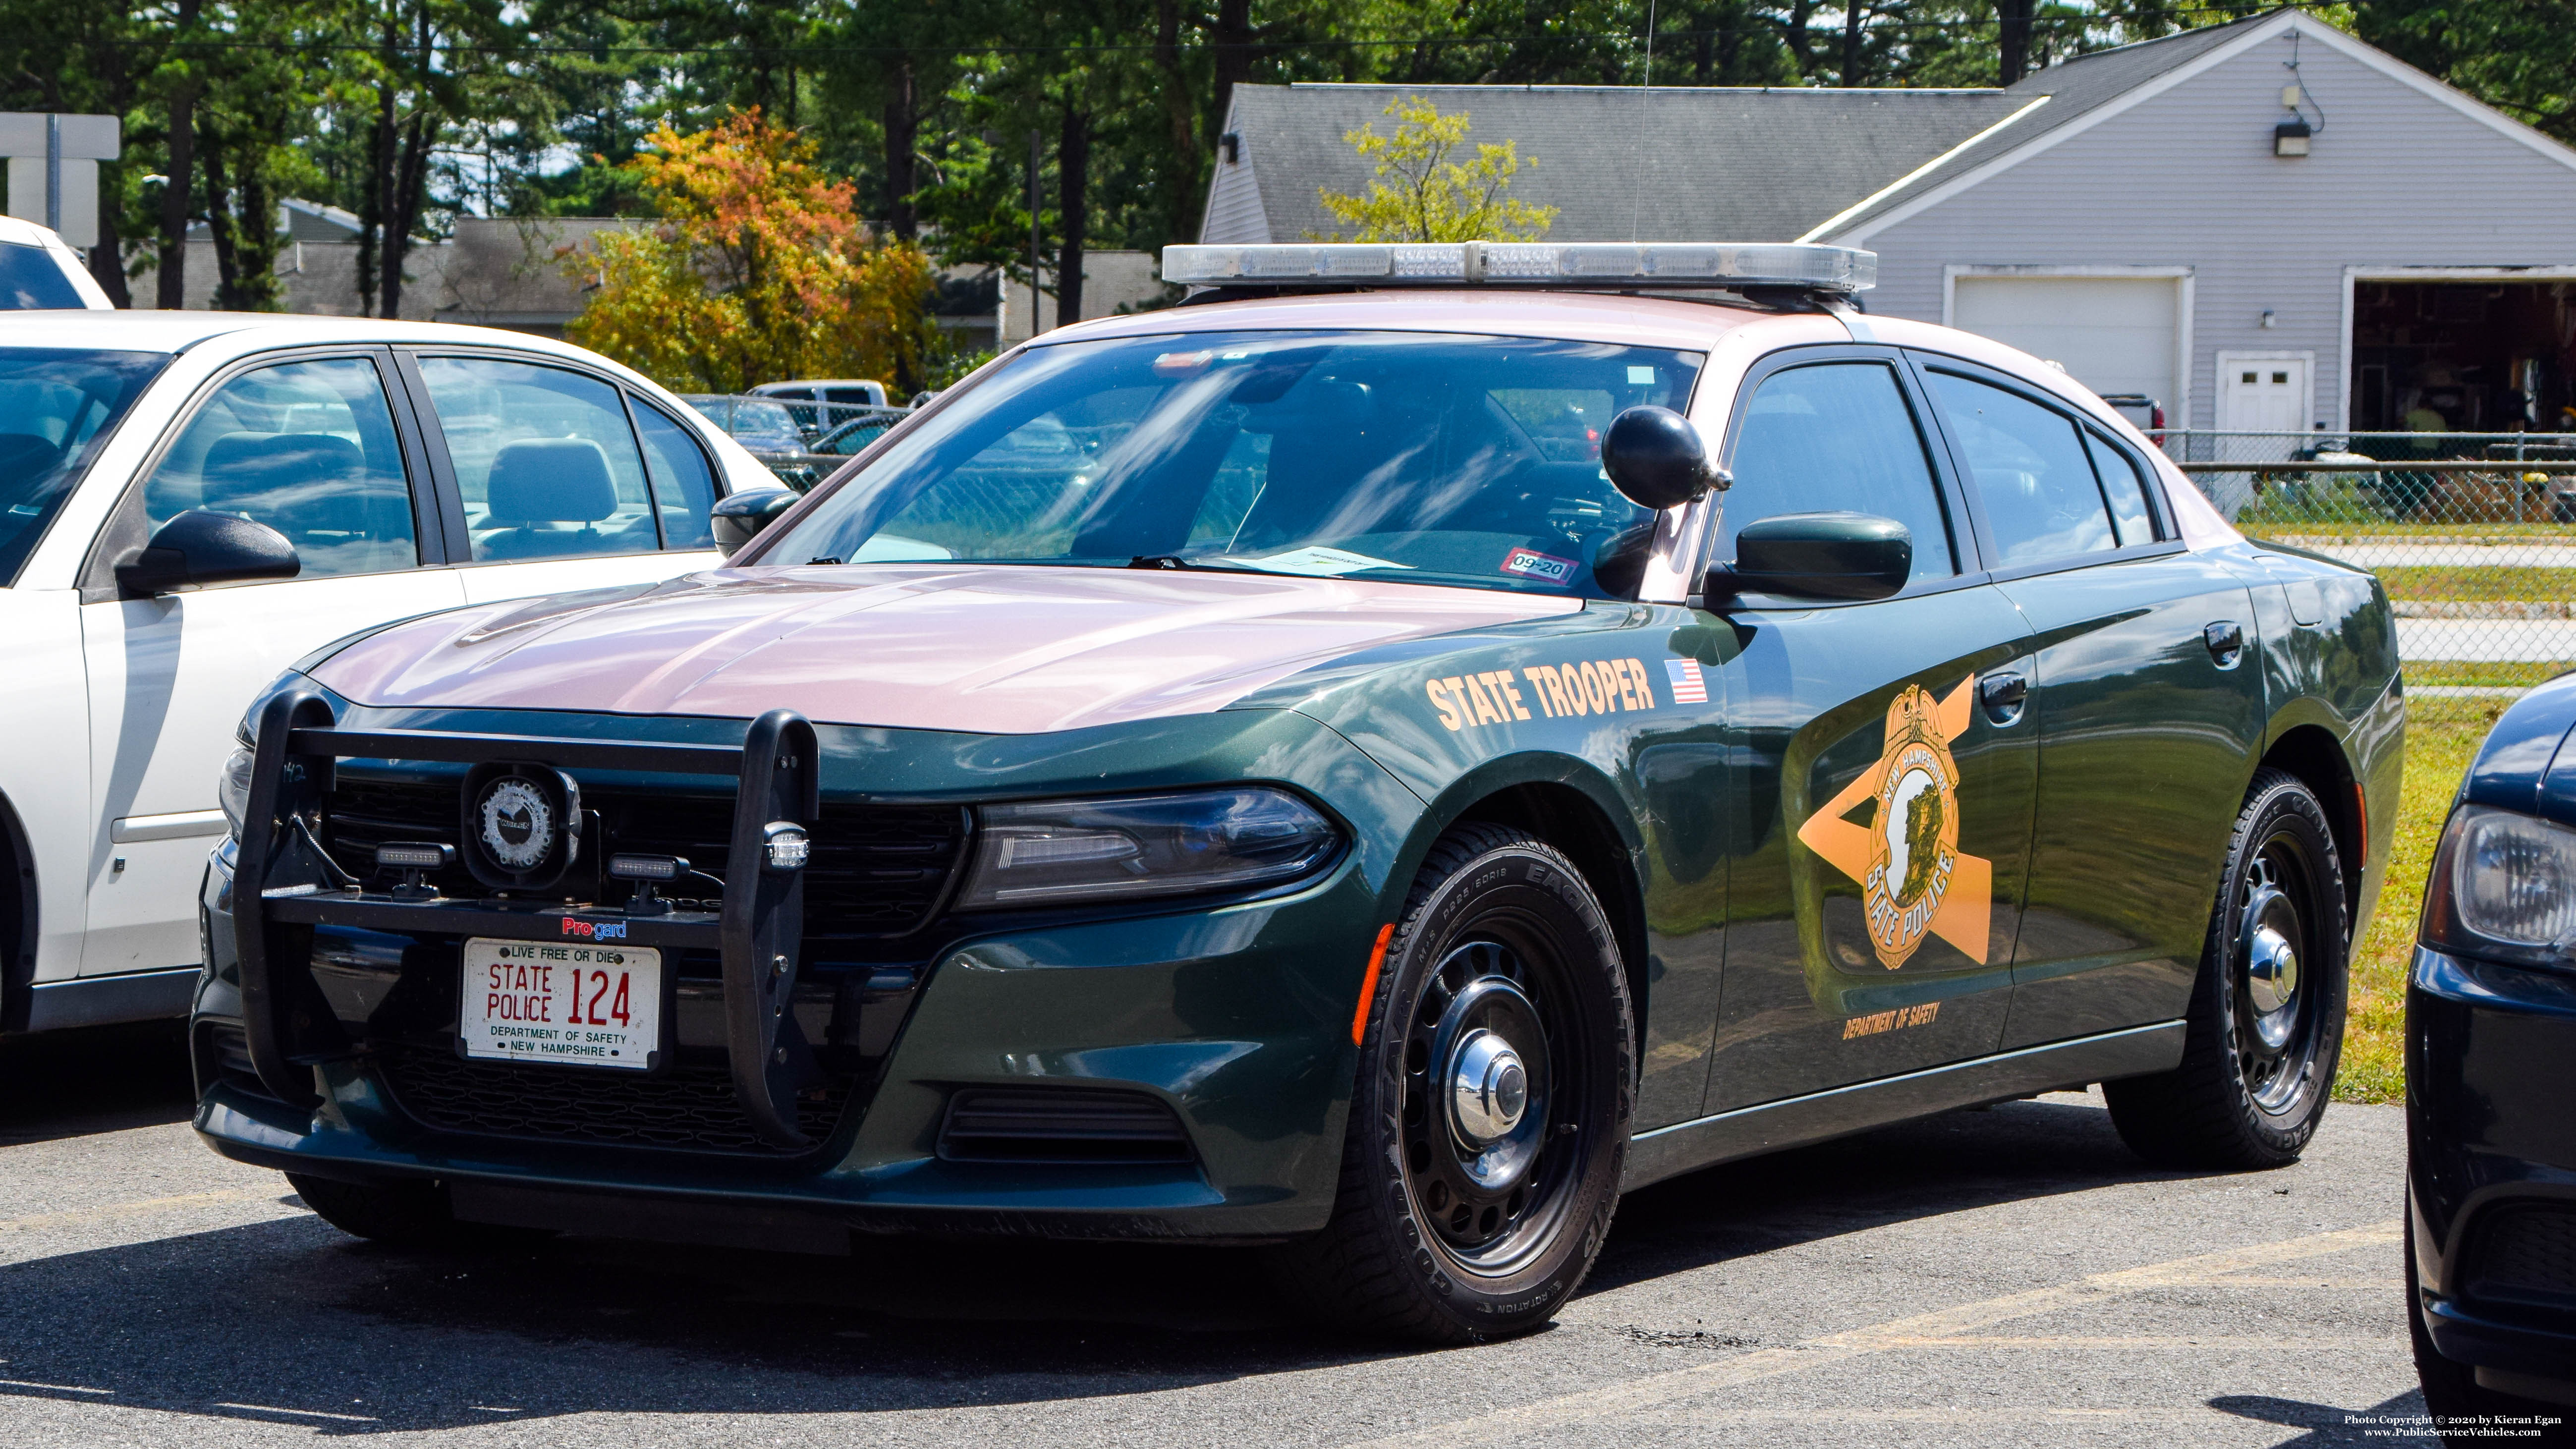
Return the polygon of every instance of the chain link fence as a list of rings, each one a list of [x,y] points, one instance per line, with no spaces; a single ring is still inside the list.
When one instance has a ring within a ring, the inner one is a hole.
[[[2322,553],[2378,574],[2397,612],[2400,648],[2411,681],[2432,686],[2522,687],[2576,666],[2576,435],[2441,433],[2268,433],[2166,430],[2157,439],[2214,504],[2245,533]]]

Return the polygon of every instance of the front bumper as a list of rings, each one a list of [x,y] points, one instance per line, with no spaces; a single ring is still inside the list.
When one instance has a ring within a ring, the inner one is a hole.
[[[1348,1027],[1358,983],[1333,991],[1314,969],[1319,962],[1364,963],[1370,942],[1363,888],[1349,868],[1301,896],[1186,915],[1094,923],[976,941],[947,952],[930,968],[868,1099],[844,1115],[817,1158],[784,1163],[432,1130],[407,1113],[366,1051],[316,1068],[324,1100],[309,1112],[280,1103],[226,1055],[242,1016],[232,957],[227,861],[211,860],[202,901],[211,966],[199,983],[192,1034],[202,1090],[195,1127],[214,1150],[241,1161],[331,1178],[477,1180],[518,1187],[667,1197],[822,1212],[863,1230],[1005,1231],[1075,1236],[1275,1238],[1319,1229],[1331,1211],[1354,1062]],[[950,1103],[964,1089],[1066,1082],[1148,1095],[1167,1104],[1188,1133],[1191,1161],[1166,1163],[953,1161],[941,1157],[940,1136]]]
[[[2576,1385],[2576,1119],[2566,1109],[2567,1062],[2576,1058],[2576,977],[2484,962],[2418,947],[2413,960],[2407,1006],[2409,1190],[2424,1325],[2443,1357],[2484,1369]]]
[[[233,843],[212,857],[201,899],[206,954],[191,1027],[201,1093],[196,1128],[213,1149],[241,1161],[347,1181],[435,1179],[478,1201],[505,1189],[600,1205],[604,1224],[619,1204],[711,1207],[752,1219],[781,1210],[868,1231],[980,1231],[1133,1238],[1277,1239],[1320,1228],[1332,1210],[1356,1057],[1349,1026],[1372,944],[1421,804],[1334,733],[1283,710],[1176,722],[1127,754],[1133,779],[1096,765],[1102,746],[1083,741],[961,749],[950,739],[894,740],[917,755],[874,767],[935,799],[963,794],[934,771],[943,759],[990,795],[1071,793],[1060,772],[1070,754],[1089,790],[1154,788],[1213,779],[1276,778],[1328,803],[1350,830],[1350,848],[1317,880],[1266,898],[1028,925],[991,916],[928,928],[863,960],[808,961],[786,1005],[803,1038],[842,1075],[798,1098],[811,1147],[674,1145],[666,1140],[496,1128],[426,1109],[429,1077],[520,1097],[575,1096],[568,1071],[615,1092],[645,1076],[521,1063],[460,1063],[450,1048],[461,935],[491,933],[497,917],[442,928],[412,924],[388,898],[331,890],[272,891],[255,903],[266,935],[238,917]],[[1072,1092],[1142,1107],[1183,1143],[1155,1160],[983,1156],[954,1150],[962,1100]],[[679,1068],[724,1078],[735,1016],[730,942],[721,979],[677,962],[719,955],[673,938],[672,1054]],[[258,995],[244,987],[265,974],[274,1042],[261,1066]],[[827,732],[821,752],[828,770],[856,750]],[[265,944],[262,960],[242,962],[241,940]],[[1048,769],[1011,770],[1011,750]],[[891,731],[859,742],[887,754]],[[645,919],[628,939],[652,945]]]

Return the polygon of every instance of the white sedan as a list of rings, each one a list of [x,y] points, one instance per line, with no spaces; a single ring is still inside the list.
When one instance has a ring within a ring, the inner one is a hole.
[[[776,485],[753,456],[660,386],[577,347],[515,333],[434,324],[222,313],[0,311],[0,740],[0,1016],[0,1033],[184,1015],[200,957],[195,901],[206,848],[227,831],[216,784],[243,710],[257,689],[306,652],[353,631],[431,611],[518,596],[660,580],[717,562],[710,518],[719,497]]]

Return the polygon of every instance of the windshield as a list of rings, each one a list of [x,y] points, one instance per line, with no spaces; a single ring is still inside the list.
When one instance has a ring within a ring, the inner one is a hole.
[[[168,354],[85,350],[0,348],[0,586],[11,585],[63,499],[67,498],[115,422],[169,359]]]
[[[758,556],[773,564],[955,558],[1054,565],[1204,567],[1621,597],[1633,594],[1653,516],[1619,496],[1600,469],[1599,438],[1619,410],[1644,404],[1686,409],[1703,354],[1562,340],[1425,334],[1242,332],[1071,343],[1033,347],[848,478]]]

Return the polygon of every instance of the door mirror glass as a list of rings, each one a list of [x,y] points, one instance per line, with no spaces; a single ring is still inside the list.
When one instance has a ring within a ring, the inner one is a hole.
[[[756,489],[731,495],[715,505],[712,511],[713,531],[717,547],[724,555],[731,556],[800,499],[801,495],[787,489]]]
[[[1677,412],[1656,405],[1627,408],[1614,418],[1601,446],[1602,468],[1622,496],[1641,507],[1657,511],[1682,506],[1706,494],[1713,481],[1712,469],[1697,430]]]
[[[143,491],[147,528],[161,530],[192,509],[252,520],[285,537],[306,578],[373,573],[410,568],[419,564],[413,502],[392,418],[375,364],[354,356],[278,365],[248,371],[227,382],[201,407],[155,468]]]
[[[1913,571],[1914,550],[1910,529],[1895,519],[1849,512],[1778,515],[1746,526],[1737,535],[1737,555],[1733,565],[1710,569],[1701,591],[1712,601],[1751,591],[1800,598],[1867,601],[1886,598],[1903,590]]]
[[[138,556],[114,568],[121,593],[130,598],[147,598],[179,588],[252,580],[296,578],[303,565],[292,543],[278,530],[247,518],[199,510],[183,511],[156,530]]]

